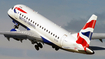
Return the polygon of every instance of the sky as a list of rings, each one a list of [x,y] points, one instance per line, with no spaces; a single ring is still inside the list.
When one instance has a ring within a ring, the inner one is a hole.
[[[14,25],[12,22],[12,21],[8,16],[7,12],[9,9],[10,8],[17,4],[23,4],[31,8],[37,12],[50,20],[63,28],[70,32],[79,32],[80,30],[84,25],[85,24],[92,14],[94,14],[98,16],[98,19],[95,28],[94,32],[101,33],[105,33],[105,0],[0,0],[0,31],[8,31],[12,29]],[[76,53],[69,52],[61,50],[57,51],[55,51],[52,47],[45,44],[44,43],[44,48],[39,50],[40,51],[36,51],[34,47],[29,40],[24,40],[23,43],[16,41],[12,39],[9,41],[2,35],[0,35],[0,59],[59,59],[78,59],[104,59],[105,57],[105,50],[97,51],[95,49],[95,54],[93,55],[88,55]],[[105,47],[105,39],[103,43],[102,43],[98,40],[91,40],[91,42],[90,46],[96,46]],[[23,30],[22,26],[20,29]]]

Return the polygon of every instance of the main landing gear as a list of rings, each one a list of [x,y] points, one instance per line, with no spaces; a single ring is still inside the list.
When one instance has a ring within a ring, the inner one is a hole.
[[[43,46],[40,42],[32,41],[30,42],[33,44],[35,44],[35,46],[34,46],[37,51],[41,48],[43,48]],[[52,49],[53,47],[57,52],[60,48],[58,46],[54,45],[52,45]]]
[[[59,49],[59,47],[54,45],[52,45],[52,49],[53,47],[57,52]]]
[[[31,43],[36,45],[34,45],[34,46],[37,51],[40,49],[38,48],[43,48],[43,45],[39,42],[32,40],[31,39]]]
[[[42,44],[41,43],[37,43],[35,44],[35,48],[38,52],[39,48],[43,48]]]
[[[43,48],[42,44],[40,43],[36,43],[35,48],[38,52],[39,48]]]

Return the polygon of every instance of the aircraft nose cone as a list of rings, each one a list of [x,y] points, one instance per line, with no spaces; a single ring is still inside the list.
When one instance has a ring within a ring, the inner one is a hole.
[[[10,8],[7,13],[9,14],[7,15],[12,15],[13,13],[12,9]]]
[[[7,13],[8,13],[9,16],[14,16],[14,12],[13,9],[10,8]]]
[[[9,9],[7,13],[8,13],[9,16],[11,12],[9,11],[12,9]]]

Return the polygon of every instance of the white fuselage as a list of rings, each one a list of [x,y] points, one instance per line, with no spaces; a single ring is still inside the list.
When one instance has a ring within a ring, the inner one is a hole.
[[[25,26],[25,27],[27,30],[31,30],[36,33],[37,33],[42,37],[47,40],[47,42],[42,39],[43,42],[46,43],[52,43],[60,47],[61,48],[62,48],[69,51],[84,53],[83,50],[84,52],[84,47],[83,49],[82,45],[76,43],[76,38],[72,36],[73,35],[69,33],[69,32],[57,25],[52,22],[38,13],[34,11],[28,7],[27,7],[23,5],[15,5],[14,7],[9,9],[8,14],[8,15],[14,19],[16,21],[20,23]],[[80,50],[83,52],[78,51]]]

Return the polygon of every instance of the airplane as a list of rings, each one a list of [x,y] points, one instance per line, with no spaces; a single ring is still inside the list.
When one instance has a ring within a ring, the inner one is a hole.
[[[95,33],[94,35],[93,33],[95,26],[97,19],[97,17],[94,13],[86,23],[82,29],[77,33],[71,33],[57,25],[43,16],[41,15],[37,12],[26,6],[21,4],[18,4],[8,10],[8,15],[12,20],[14,24],[13,30],[12,28],[10,31],[1,31],[0,34],[4,35],[8,40],[9,42],[11,37],[12,38],[18,41],[22,42],[23,40],[27,40],[27,39],[31,41],[32,44],[34,44],[35,48],[37,51],[41,48],[43,48],[43,45],[44,43],[49,45],[57,51],[60,49],[71,52],[74,52],[84,54],[94,54],[94,51],[93,50],[89,48],[89,46],[91,39],[99,39],[102,43],[103,41],[101,40],[105,38],[105,34],[101,33]],[[19,30],[19,26],[22,26],[27,30],[23,31]],[[92,35],[93,34],[93,37]]]

